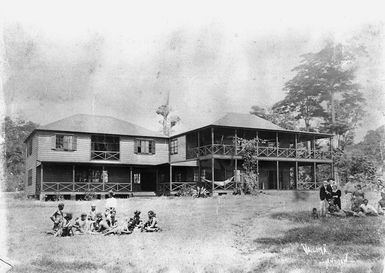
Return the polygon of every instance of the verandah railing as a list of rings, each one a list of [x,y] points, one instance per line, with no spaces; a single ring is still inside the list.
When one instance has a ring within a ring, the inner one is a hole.
[[[308,182],[302,181],[298,181],[297,184],[297,189],[300,190],[317,190],[322,186],[322,182],[316,182],[312,181]]]
[[[258,147],[256,156],[261,157],[279,157],[286,158],[309,159],[331,159],[331,152],[329,151],[310,150],[304,149],[285,148],[267,147]],[[238,155],[242,155],[242,151],[239,147],[237,153],[234,145],[215,144],[213,145],[208,145],[197,147],[192,148],[187,151],[187,155],[189,158],[193,158],[205,156],[213,154],[216,155],[227,155],[231,156]]]
[[[91,191],[96,192],[107,192],[111,190],[115,192],[125,192],[132,191],[131,183],[110,183],[112,182],[104,183],[95,183],[91,182],[87,183],[81,182],[43,182],[43,186],[42,191],[47,192],[52,192],[50,191],[59,192],[87,192]]]
[[[176,191],[180,190],[184,187],[186,186],[195,187],[197,184],[197,182],[172,182],[171,187],[171,191],[175,192]],[[165,182],[163,183],[159,183],[159,191],[162,192],[170,192],[170,184],[169,182]]]
[[[91,160],[119,160],[120,158],[120,152],[114,151],[91,151]]]

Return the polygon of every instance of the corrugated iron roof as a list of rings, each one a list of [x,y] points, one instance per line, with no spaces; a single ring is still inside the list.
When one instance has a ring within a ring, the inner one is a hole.
[[[118,119],[113,117],[105,116],[92,115],[82,114],[77,114],[72,116],[59,120],[37,128],[37,130],[61,131],[66,132],[81,132],[85,133],[106,134],[137,136],[160,137],[166,137],[160,133],[152,131],[142,127],[129,122]]]
[[[271,130],[286,130],[281,127],[269,121],[255,115],[248,114],[232,113],[227,113],[226,115],[210,124],[210,125],[223,126],[235,127],[244,128],[262,129]]]

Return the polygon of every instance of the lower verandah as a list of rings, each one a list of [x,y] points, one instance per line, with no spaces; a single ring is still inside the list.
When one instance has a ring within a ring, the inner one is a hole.
[[[242,160],[226,159],[209,159],[199,161],[198,167],[180,166],[173,166],[169,167],[172,175],[172,181],[169,180],[169,175],[165,175],[160,179],[158,187],[160,191],[178,191],[184,185],[194,185],[200,181],[206,188],[216,191],[224,191],[233,190],[242,179],[241,178],[244,172]],[[263,190],[268,190],[277,189],[282,190],[307,189],[317,189],[323,181],[332,175],[332,163],[297,162],[283,161],[267,161],[259,160],[258,169],[254,171],[258,174],[259,184],[259,188]],[[167,170],[163,170],[164,175]],[[212,174],[214,171],[214,180]]]
[[[152,166],[126,166],[106,164],[74,164],[52,163],[43,163],[37,167],[36,176],[36,194],[80,194],[78,195],[90,193],[103,194],[112,191],[119,194],[127,194],[133,192],[156,192],[157,169]]]

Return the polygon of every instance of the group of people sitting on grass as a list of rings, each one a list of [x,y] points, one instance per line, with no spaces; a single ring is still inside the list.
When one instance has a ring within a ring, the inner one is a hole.
[[[320,216],[330,215],[343,217],[348,216],[353,216],[357,217],[366,216],[373,216],[384,215],[385,211],[385,191],[381,191],[381,198],[378,202],[377,209],[369,203],[369,200],[365,198],[365,194],[360,184],[355,185],[351,180],[355,177],[349,176],[349,182],[345,186],[344,191],[345,195],[344,202],[344,208],[341,207],[341,191],[338,187],[334,180],[331,178],[323,182],[323,184],[320,188]]]
[[[100,212],[96,212],[96,205],[92,203],[90,213],[83,213],[73,221],[73,217],[72,213],[64,213],[64,203],[59,203],[57,209],[50,218],[54,224],[53,226],[53,230],[47,233],[52,234],[57,237],[63,237],[76,235],[93,234],[101,234],[105,236],[113,234],[119,235],[130,234],[136,229],[146,232],[157,232],[162,230],[158,226],[158,222],[154,211],[148,211],[148,220],[144,224],[140,217],[141,211],[135,211],[132,218],[118,221],[116,215],[116,200],[110,191],[110,198],[107,199],[104,215]]]

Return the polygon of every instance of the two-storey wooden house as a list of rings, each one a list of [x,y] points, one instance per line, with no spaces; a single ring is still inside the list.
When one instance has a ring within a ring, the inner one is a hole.
[[[38,196],[62,194],[67,197],[82,196],[88,192],[92,192],[100,196],[111,190],[118,194],[125,195],[141,192],[174,192],[187,184],[191,185],[202,181],[215,192],[232,190],[239,181],[239,174],[243,168],[242,149],[238,143],[239,138],[252,139],[257,138],[259,146],[257,150],[258,167],[257,171],[261,189],[313,189],[318,187],[317,168],[321,165],[328,165],[331,175],[333,166],[330,148],[330,135],[286,130],[268,121],[253,115],[229,113],[222,118],[208,125],[171,137],[167,137],[128,122],[105,116],[77,115],[40,127],[32,132],[25,142],[27,147],[26,170],[26,190],[28,194]]]

